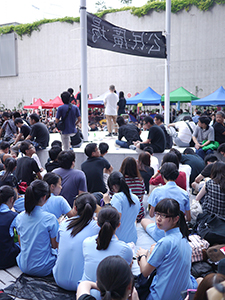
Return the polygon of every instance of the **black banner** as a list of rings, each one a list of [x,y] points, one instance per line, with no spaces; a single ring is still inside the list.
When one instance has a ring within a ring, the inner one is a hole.
[[[165,36],[162,35],[162,32],[152,32],[130,31],[126,29],[116,26],[94,15],[87,13],[87,42],[88,46],[126,54],[140,56],[159,58],[166,58],[166,41]]]

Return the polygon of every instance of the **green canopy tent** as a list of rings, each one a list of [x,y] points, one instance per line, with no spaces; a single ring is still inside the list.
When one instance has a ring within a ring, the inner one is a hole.
[[[170,102],[173,103],[181,102],[184,103],[191,102],[193,100],[200,99],[182,87],[181,87],[175,90],[170,93]],[[164,102],[164,94],[161,98],[161,101]]]

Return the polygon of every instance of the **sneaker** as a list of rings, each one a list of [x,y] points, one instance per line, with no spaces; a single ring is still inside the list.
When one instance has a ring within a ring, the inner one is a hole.
[[[129,149],[136,150],[136,146],[132,145],[131,146],[130,144]]]
[[[118,133],[114,132],[113,133],[114,136],[118,136]]]
[[[105,136],[108,137],[112,136],[112,133],[109,133]]]

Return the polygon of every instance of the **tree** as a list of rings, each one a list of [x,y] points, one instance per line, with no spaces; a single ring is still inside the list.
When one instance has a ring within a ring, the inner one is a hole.
[[[98,12],[101,11],[108,9],[107,8],[104,0],[100,0],[96,2],[95,5],[96,7]]]
[[[124,4],[128,5],[132,4],[132,0],[120,0],[121,3]]]

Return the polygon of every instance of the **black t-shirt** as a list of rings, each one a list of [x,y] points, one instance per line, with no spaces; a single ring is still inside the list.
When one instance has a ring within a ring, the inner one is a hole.
[[[134,143],[132,142],[135,141],[141,141],[140,134],[139,135],[140,130],[136,125],[132,124],[128,124],[124,125],[120,126],[118,132],[119,134],[118,139],[121,140],[124,136],[127,141],[128,146]]]
[[[160,129],[161,127],[165,135],[166,139],[166,149],[171,149],[173,145],[173,143],[172,136],[168,133],[166,128],[164,124],[161,124],[160,127]]]
[[[157,153],[159,152],[160,153],[164,151],[166,146],[166,138],[164,133],[162,129],[158,126],[154,124],[149,130],[148,139],[152,140],[151,141],[151,144],[154,144],[154,152]]]
[[[31,185],[30,184],[34,179],[35,174],[33,173],[37,173],[41,171],[40,170],[35,160],[27,156],[26,156],[19,158],[17,161],[16,176],[18,180],[18,182],[22,181],[23,182],[27,182],[28,185]]]
[[[50,161],[45,164],[45,168],[47,172],[52,172],[52,170],[53,170],[60,167],[59,163],[57,162],[59,161]]]
[[[103,180],[103,170],[104,168],[108,169],[110,168],[110,164],[109,163],[105,158],[101,157],[90,157],[92,158],[88,158],[85,162],[83,162],[81,166],[81,170],[85,173],[87,181],[87,186],[88,192],[92,193],[95,192],[99,192],[106,193],[107,191],[105,184]]]
[[[95,300],[97,299],[92,296],[87,294],[84,294],[82,295],[77,299],[80,300]]]
[[[209,163],[211,164],[206,165],[206,167],[202,170],[201,175],[205,177],[210,177],[212,168],[213,167],[213,163]]]
[[[139,170],[142,177],[144,181],[145,185],[145,189],[148,194],[149,192],[149,181],[154,174],[154,169],[151,167],[146,167],[145,171],[141,170]]]
[[[195,178],[201,173],[205,166],[204,160],[199,156],[196,154],[185,154],[187,155],[182,154],[181,162],[182,164],[186,164],[190,166],[191,167],[190,184],[193,182],[194,182]]]
[[[30,134],[33,140],[39,144],[42,148],[46,148],[48,146],[49,140],[49,132],[47,128],[43,123],[39,122],[37,122],[32,126]]]
[[[225,126],[222,125],[222,124],[215,122],[215,124],[213,125],[215,133],[215,141],[219,142],[219,144],[225,143],[225,135],[223,135],[223,132],[225,132]]]
[[[25,140],[26,138],[30,133],[31,129],[28,125],[24,125],[20,128],[20,132],[23,134],[24,138]]]
[[[119,107],[118,111],[118,115],[125,114],[126,99],[125,98],[121,98],[117,103],[117,104]]]

